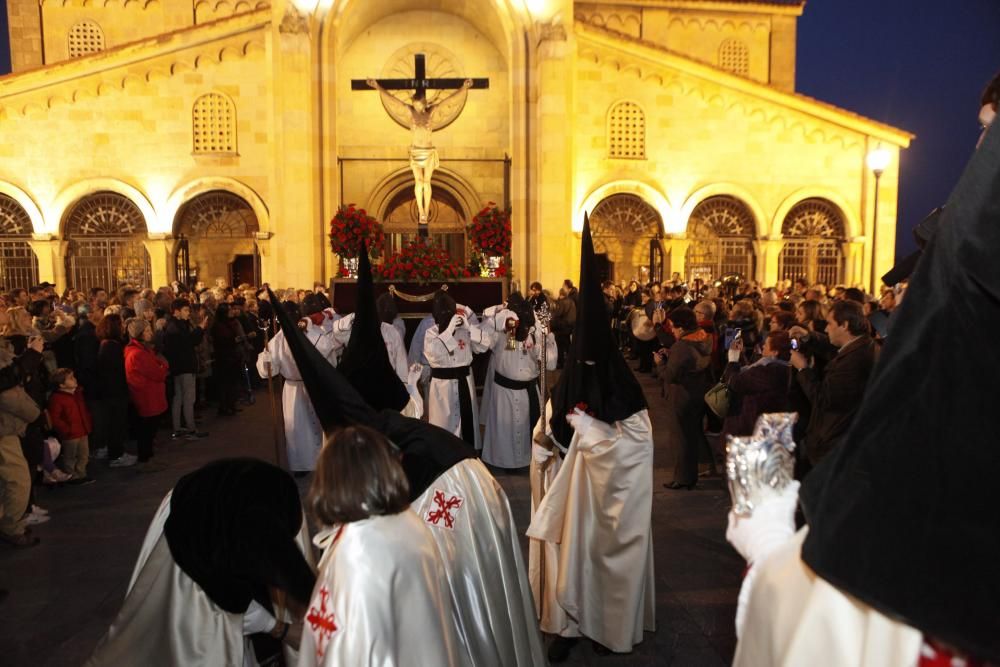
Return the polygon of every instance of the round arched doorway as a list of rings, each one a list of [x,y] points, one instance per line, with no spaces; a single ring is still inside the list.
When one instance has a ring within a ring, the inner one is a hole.
[[[804,200],[793,207],[783,221],[782,232],[784,243],[779,258],[779,275],[781,279],[793,281],[798,278],[803,278],[810,284],[820,283],[830,287],[841,283],[843,278],[844,259],[842,249],[845,238],[845,220],[840,210],[828,200],[815,198]]]
[[[115,192],[105,191],[85,196],[75,204],[69,212],[65,225],[65,237],[69,242],[67,261],[67,273],[72,288],[85,291],[98,286],[112,292],[125,284],[138,287],[152,287],[150,259],[143,242],[147,237],[146,222],[139,208],[128,198]]]
[[[468,262],[466,254],[466,213],[456,197],[446,189],[435,185],[433,191],[426,229],[427,234],[434,244],[446,249],[451,257],[465,266]],[[415,238],[420,234],[419,216],[412,187],[406,187],[395,194],[389,201],[385,208],[386,212],[383,218],[384,231],[386,235],[386,253],[391,254],[399,250],[406,242]]]
[[[31,238],[32,226],[29,215],[17,201],[7,195],[0,193],[0,282],[0,286],[5,290],[16,288],[28,288],[38,283],[38,261],[28,242]]]
[[[755,227],[753,215],[747,205],[734,197],[722,195],[710,197],[699,203],[690,216],[686,233],[690,242],[685,258],[685,272],[689,284],[699,278],[708,284],[728,274],[738,274],[745,279],[752,279],[755,271],[755,258],[752,245]]]
[[[602,279],[620,281],[636,280],[641,284],[662,280],[663,263],[661,243],[663,224],[658,211],[640,197],[634,194],[621,193],[611,195],[599,202],[590,215],[591,234],[593,238],[599,266],[598,271]]]
[[[179,281],[192,285],[200,281],[211,283],[221,278],[234,286],[244,283],[259,285],[260,263],[254,236],[259,230],[259,222],[250,204],[240,196],[224,190],[215,190],[196,196],[180,208],[175,219],[174,234],[178,240],[176,254],[176,274]]]

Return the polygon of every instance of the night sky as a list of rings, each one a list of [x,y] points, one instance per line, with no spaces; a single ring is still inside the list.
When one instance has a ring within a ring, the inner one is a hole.
[[[810,0],[799,22],[797,88],[800,92],[904,129],[918,135],[910,148],[902,153],[900,211],[897,253],[909,252],[914,246],[910,229],[928,212],[945,201],[973,148],[979,132],[977,121],[979,96],[986,83],[1000,68],[1000,0]],[[5,1],[0,12],[0,73],[10,72]]]

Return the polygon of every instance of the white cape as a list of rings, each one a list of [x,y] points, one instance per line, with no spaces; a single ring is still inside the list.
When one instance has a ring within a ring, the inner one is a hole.
[[[324,438],[322,429],[283,333],[279,333],[267,343],[271,358],[270,376],[282,375],[285,379],[282,395],[282,409],[289,471],[312,471]],[[337,340],[310,321],[305,336],[331,364],[336,365]],[[258,373],[264,378],[269,376],[262,356],[259,356],[256,364]]]
[[[504,667],[544,665],[546,660],[515,526],[506,495],[481,462],[475,459],[467,459],[446,470],[411,506],[428,526],[444,561],[457,621],[472,664],[477,666]]]
[[[816,575],[801,559],[801,547],[808,530],[804,528],[792,539],[761,562],[751,594],[745,622],[735,655],[734,667],[794,667],[808,665],[818,667],[848,665],[855,667],[914,667],[918,662],[923,636],[920,631],[887,617],[860,601],[844,593]]]
[[[86,667],[134,665],[173,667],[177,665],[215,667],[251,666],[258,664],[251,646],[244,636],[244,615],[225,611],[215,604],[198,584],[183,572],[171,555],[163,529],[169,515],[172,492],[168,492],[150,524],[128,587],[123,605],[107,634],[101,640],[90,659],[85,663]],[[298,540],[308,560],[312,564],[303,523]],[[286,658],[294,662],[296,654],[286,645]]]
[[[576,433],[554,480],[534,513],[527,536],[558,546],[556,586],[546,585],[542,608],[558,606],[565,614],[551,613],[546,620],[560,625],[542,624],[543,631],[570,637],[583,635],[616,652],[628,652],[643,639],[643,631],[655,631],[655,602],[651,524],[653,457],[652,429],[646,409],[612,426],[596,420],[585,434]],[[546,573],[550,572],[552,558],[546,558]]]
[[[410,509],[399,514],[375,517],[345,525],[339,530],[326,530],[317,535],[316,544],[326,549],[319,566],[316,586],[305,619],[298,667],[392,667],[404,665],[446,667],[469,665],[460,644],[441,560],[427,528]]]

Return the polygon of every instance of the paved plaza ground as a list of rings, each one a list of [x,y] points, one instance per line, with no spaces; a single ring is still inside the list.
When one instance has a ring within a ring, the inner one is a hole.
[[[98,482],[89,486],[41,491],[37,502],[51,511],[52,521],[34,529],[43,541],[39,547],[19,552],[0,546],[0,587],[11,591],[0,607],[0,664],[8,667],[77,666],[84,662],[117,613],[147,527],[161,499],[180,476],[213,459],[236,456],[250,456],[273,460],[270,413],[266,393],[260,392],[256,405],[247,407],[238,418],[216,418],[209,410],[204,426],[212,435],[203,441],[172,443],[162,431],[156,454],[171,466],[162,472],[142,476],[131,469],[110,469],[96,461],[90,467]],[[660,415],[664,404],[651,378],[640,376],[649,399],[656,444],[654,479],[653,524],[656,575],[657,629],[629,656],[596,657],[588,643],[577,646],[568,665],[709,667],[730,664],[735,644],[733,624],[736,598],[744,564],[723,538],[729,496],[721,479],[704,480],[695,491],[668,491],[661,485],[671,480],[676,446],[666,441]],[[522,536],[528,521],[529,488],[526,473],[496,475],[507,492]]]

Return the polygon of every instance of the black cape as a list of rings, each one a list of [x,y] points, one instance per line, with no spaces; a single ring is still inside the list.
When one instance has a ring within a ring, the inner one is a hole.
[[[164,533],[172,556],[177,565],[202,588],[213,602],[228,612],[243,614],[252,599],[271,609],[269,585],[284,590],[304,606],[308,605],[316,578],[295,541],[303,518],[298,489],[289,474],[274,466],[255,459],[226,459],[213,462],[181,478],[174,487],[170,503],[170,513],[164,525]]]
[[[564,447],[569,447],[574,431],[565,418],[579,403],[584,403],[595,418],[610,424],[625,419],[647,407],[642,389],[614,341],[598,273],[588,217],[585,216],[582,239],[579,289],[577,297],[576,319],[571,346],[567,356],[564,369],[552,391],[552,414],[549,422],[555,440]]]
[[[1000,438],[995,417],[997,397],[995,374],[1000,365],[1000,266],[1000,129],[994,127],[976,152],[945,207],[932,240],[928,244],[894,318],[894,336],[887,339],[861,407],[843,443],[807,477],[800,495],[810,529],[802,557],[822,578],[886,614],[979,658],[1000,662],[1000,514],[997,508],[1000,464]]]
[[[402,453],[401,463],[409,481],[411,501],[420,496],[434,480],[451,467],[466,459],[475,457],[475,450],[458,437],[443,429],[423,421],[403,416],[397,411],[389,409],[376,410],[368,404],[339,371],[326,361],[285,313],[278,312],[278,318],[312,404],[324,431],[328,434],[349,425],[359,424],[373,428],[388,438]]]

